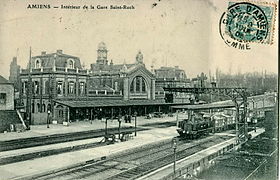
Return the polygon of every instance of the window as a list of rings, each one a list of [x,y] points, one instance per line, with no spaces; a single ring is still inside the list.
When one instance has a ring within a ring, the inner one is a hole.
[[[0,93],[0,104],[6,104],[6,93]]]
[[[34,94],[39,94],[39,83],[40,82],[36,81],[34,83],[34,89],[33,90]]]
[[[70,69],[74,69],[74,60],[72,59],[68,59],[68,68]]]
[[[136,77],[136,92],[140,92],[140,81],[142,80],[141,77]]]
[[[58,117],[61,118],[63,118],[63,110],[59,109],[58,112],[59,110],[58,115]]]
[[[80,87],[79,92],[80,90],[80,95],[84,94],[85,89],[85,85],[84,82],[80,82]]]
[[[21,85],[21,90],[22,94],[26,94],[27,82],[25,81],[26,82],[22,82]]]
[[[62,85],[63,87],[63,82],[62,81],[58,81],[57,84],[57,93],[58,95],[62,95],[63,94],[63,90]]]
[[[46,112],[46,108],[45,104],[42,104],[42,112]]]
[[[45,94],[49,94],[50,93],[50,89],[48,88],[50,88],[48,79],[45,83]]]
[[[134,78],[130,86],[130,92],[146,92],[146,84],[144,78],[140,76],[138,76]]]
[[[63,113],[64,115],[63,108],[60,104],[58,107],[57,105],[58,117],[59,118],[63,118]]]
[[[35,107],[33,102],[31,105],[32,113],[35,113]]]
[[[134,90],[134,83],[135,79],[134,78],[130,86],[130,92],[133,92]]]
[[[37,112],[41,112],[40,108],[40,104],[38,102],[37,104]]]
[[[41,68],[41,63],[40,59],[36,59],[35,62],[35,69],[37,69]]]
[[[142,87],[142,92],[146,92],[146,86],[145,81],[142,77],[142,85],[141,89]]]
[[[75,84],[74,82],[69,82],[68,93],[70,94],[74,94]]]

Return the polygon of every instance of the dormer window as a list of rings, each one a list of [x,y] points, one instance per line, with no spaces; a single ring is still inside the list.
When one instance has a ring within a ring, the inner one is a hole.
[[[68,59],[68,68],[70,69],[74,69],[74,60],[72,59]]]
[[[35,60],[35,69],[37,69],[41,68],[41,62],[39,58]]]

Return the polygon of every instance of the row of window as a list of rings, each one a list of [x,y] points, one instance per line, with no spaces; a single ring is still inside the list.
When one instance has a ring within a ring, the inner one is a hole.
[[[56,85],[57,94],[61,95],[65,94],[65,83],[62,81],[58,81],[57,80]],[[68,88],[67,90],[68,94],[76,94],[76,82],[71,81],[69,82],[68,83]],[[39,81],[34,81],[32,84],[32,93],[36,95],[40,94],[40,85]],[[81,95],[85,94],[86,91],[85,84],[84,82],[80,82],[79,85],[78,94]],[[28,82],[22,82],[22,90],[21,88],[22,94],[27,94]],[[45,94],[47,94],[51,93],[50,90],[50,83],[51,82],[47,81],[45,83]]]
[[[51,110],[51,105],[49,104],[46,106],[43,102],[42,106],[42,108],[39,102],[38,104],[37,102],[36,107],[34,103],[31,104],[31,109],[32,113],[42,112],[46,112],[50,110]]]
[[[58,95],[62,95],[65,94],[65,83],[62,81],[58,81],[57,83],[56,90],[57,88],[57,93]],[[76,82],[70,81],[69,83],[68,81],[68,86],[67,93],[70,94],[76,94],[77,89],[76,86]],[[81,95],[85,94],[85,83],[83,82],[81,82],[79,83],[78,94]]]
[[[74,65],[75,63],[73,59],[68,59],[67,62],[67,68],[72,69],[74,69],[75,66]],[[42,64],[41,59],[37,58],[35,61],[35,69],[38,69],[42,67]]]

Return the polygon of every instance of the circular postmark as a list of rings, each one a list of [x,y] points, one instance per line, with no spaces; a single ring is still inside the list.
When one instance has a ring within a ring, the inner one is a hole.
[[[227,20],[228,22],[226,28],[226,33],[232,38],[238,41],[249,42],[260,42],[264,41],[267,37],[269,32],[268,23],[267,17],[261,8],[253,4],[245,2],[241,3],[237,3],[232,5],[228,7],[227,16]]]
[[[261,43],[265,42],[269,34],[269,25],[267,17],[263,10],[258,6],[251,3],[245,2],[230,4],[226,12],[222,14],[219,24],[219,31],[220,35],[226,44],[235,48],[244,50],[250,49],[249,42],[256,42]]]
[[[234,39],[227,33],[226,32],[226,27],[228,23],[227,16],[226,17],[226,12],[224,12],[221,17],[219,24],[219,32],[221,37],[227,46],[242,50],[247,50],[251,49],[250,46],[251,45],[247,42],[238,41]]]

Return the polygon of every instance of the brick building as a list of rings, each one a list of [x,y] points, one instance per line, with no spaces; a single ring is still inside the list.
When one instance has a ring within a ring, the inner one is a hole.
[[[137,112],[138,115],[144,115],[150,112],[157,111],[167,111],[171,104],[166,104],[163,97],[159,99],[156,95],[156,77],[145,67],[143,55],[140,51],[137,53],[134,63],[128,64],[114,64],[112,60],[108,62],[108,51],[105,43],[102,42],[98,45],[96,62],[91,64],[90,69],[83,69],[79,58],[71,55],[65,54],[61,49],[54,53],[50,53],[42,52],[41,55],[31,57],[27,69],[22,69],[20,75],[20,98],[25,107],[25,113],[31,112],[31,124],[45,124],[48,117],[48,111],[51,112],[52,119],[59,123],[78,120],[99,118],[104,117],[115,117],[119,115],[130,114]]]

